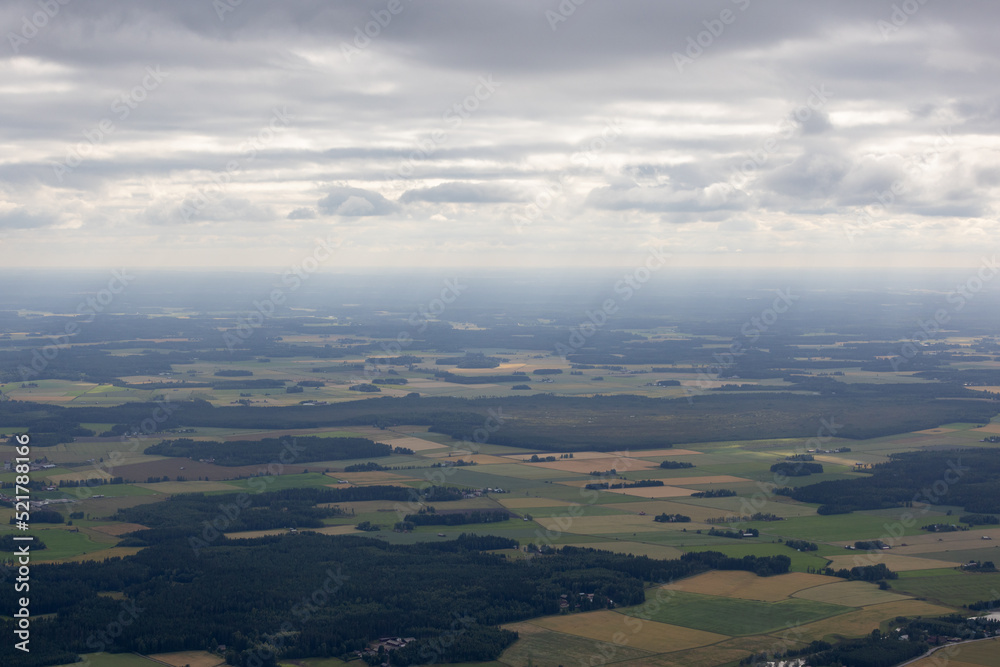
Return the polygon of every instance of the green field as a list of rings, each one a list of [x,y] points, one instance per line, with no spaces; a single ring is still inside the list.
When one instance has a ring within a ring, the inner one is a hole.
[[[637,616],[646,612],[650,620],[733,636],[744,636],[771,632],[793,625],[800,625],[852,611],[850,607],[797,599],[789,599],[777,602],[763,602],[672,591],[670,596],[658,607],[649,604],[621,610],[625,614]]]
[[[804,539],[816,542],[842,542],[841,546],[854,541],[886,537],[902,530],[902,535],[914,535],[925,534],[916,524],[905,528],[889,516],[874,516],[864,511],[855,513],[823,516],[818,515],[793,518],[778,522],[752,522],[742,526],[757,528],[764,535],[788,538]],[[901,508],[893,511],[894,517],[905,511]],[[766,506],[759,511],[765,512],[772,511]]]
[[[60,490],[67,497],[75,499],[91,497],[95,495],[102,495],[109,498],[140,496],[148,496],[157,495],[157,491],[130,484],[106,484],[104,485],[89,487],[64,487]]]
[[[343,667],[348,664],[336,658],[308,658],[306,659],[297,659],[295,663],[283,662],[277,663],[282,667]]]
[[[907,594],[951,606],[959,606],[983,600],[1000,599],[1000,573],[982,574],[959,573],[958,575],[911,577],[902,577],[889,583],[893,591]]]
[[[32,559],[36,561],[46,561],[95,552],[110,548],[118,542],[118,538],[97,534],[92,535],[83,531],[73,532],[66,528],[40,528],[33,526],[30,533],[46,544],[46,549],[32,552]],[[5,526],[0,530],[0,534],[14,532],[11,527]]]
[[[272,491],[293,488],[321,487],[336,484],[336,479],[327,476],[321,472],[310,472],[297,474],[279,475],[271,475],[247,479],[226,481],[226,483],[238,488],[236,490],[247,490],[251,492]],[[217,493],[228,493],[232,491],[218,491]],[[310,467],[307,463],[306,468]]]
[[[115,654],[100,652],[102,653],[82,654],[83,662],[71,663],[67,665],[61,665],[57,667],[79,667],[82,665],[87,665],[87,667],[163,667],[163,663],[152,660],[136,654],[128,653],[123,653]]]
[[[587,665],[591,659],[604,655],[614,656],[614,661],[637,659],[651,655],[651,653],[634,648],[558,632],[546,631],[528,634],[522,630],[519,639],[500,656],[498,662],[515,667],[534,665],[538,667],[557,667],[563,665]]]

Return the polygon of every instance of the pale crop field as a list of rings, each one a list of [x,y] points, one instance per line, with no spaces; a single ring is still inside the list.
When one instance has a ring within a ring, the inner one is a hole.
[[[652,621],[647,621],[630,617],[616,612],[606,610],[571,615],[547,617],[531,621],[536,625],[558,632],[575,635],[610,643],[620,644],[654,653],[675,651],[709,645],[728,639],[725,635]]]
[[[912,599],[907,596],[880,590],[877,585],[868,582],[858,581],[843,581],[835,583],[831,583],[799,591],[793,594],[793,597],[853,607],[863,607],[890,602]]]
[[[241,488],[224,482],[191,480],[182,482],[161,482],[153,484],[141,483],[134,484],[134,486],[162,493],[172,494],[213,492],[217,491],[240,492]]]
[[[558,459],[554,462],[532,463],[523,463],[528,466],[582,474],[593,472],[601,472],[614,469],[619,473],[638,470],[642,470],[658,468],[659,464],[634,458],[610,456],[606,453],[603,458],[581,459]],[[522,463],[529,456],[525,456],[521,459]]]
[[[644,661],[651,653],[634,647],[604,642],[575,635],[552,631],[527,622],[508,624],[505,628],[518,632],[520,638],[498,658],[498,663],[512,667],[523,667],[528,664],[537,667],[558,667],[564,665],[589,665],[591,660],[609,656],[611,660],[643,659],[644,664],[651,664]]]
[[[881,622],[899,616],[922,616],[927,617],[947,615],[954,612],[950,608],[915,600],[907,600],[869,606],[855,611],[798,627],[793,635],[796,640],[807,642],[820,640],[829,635],[839,635],[847,637],[856,637],[866,635],[880,626]]]
[[[837,580],[825,576],[798,572],[769,577],[760,577],[750,572],[740,571],[711,571],[662,587],[669,590],[761,601],[777,601],[785,599],[800,591],[829,584]]]
[[[852,555],[837,555],[828,557],[831,562],[832,569],[848,569],[857,566],[884,564],[892,570],[898,572],[947,568],[953,568],[957,565],[952,562],[888,553],[884,551],[871,554],[858,551],[847,551],[846,553]]]
[[[119,536],[130,532],[147,529],[147,527],[143,525],[134,523],[119,523],[121,522],[99,526],[93,526],[92,530],[114,536]]]

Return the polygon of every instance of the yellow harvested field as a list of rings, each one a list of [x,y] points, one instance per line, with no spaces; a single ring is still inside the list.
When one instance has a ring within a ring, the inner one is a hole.
[[[135,523],[115,523],[106,525],[92,527],[92,530],[109,535],[116,536],[135,531],[147,529],[147,527],[143,525]]]
[[[992,639],[954,645],[943,647],[928,657],[915,663],[911,667],[959,667],[1000,667],[1000,639],[994,638]]]
[[[856,607],[863,607],[890,602],[913,599],[907,596],[880,590],[877,585],[862,581],[842,581],[818,586],[799,591],[793,594],[793,597],[838,605]]]
[[[217,655],[204,651],[185,651],[181,652],[156,654],[147,656],[152,659],[176,667],[213,667],[224,664],[225,660]]]
[[[447,445],[442,444],[423,439],[410,436],[400,436],[394,437],[389,437],[383,436],[380,438],[372,436],[371,439],[391,445],[394,447],[402,447],[410,449],[415,452],[448,448]]]
[[[800,591],[831,584],[835,579],[831,577],[805,573],[793,573],[763,578],[749,572],[739,571],[712,571],[663,586],[664,589],[678,591],[744,599],[773,602],[785,599]]]
[[[855,459],[848,455],[841,457],[830,455],[813,455],[816,462],[829,463],[835,465],[842,465],[853,466]]]
[[[554,631],[627,646],[657,653],[676,651],[710,645],[729,638],[723,635],[650,621],[645,621],[606,610],[562,616],[552,616],[530,621],[536,625]]]
[[[990,434],[995,434],[1000,433],[1000,423],[992,423],[977,429],[972,429],[973,432],[978,432]],[[990,388],[990,391],[1000,392],[1000,386],[995,388]],[[975,388],[970,387],[971,390]]]
[[[685,552],[670,546],[620,540],[608,542],[597,542],[577,543],[572,546],[602,550],[639,556],[647,556],[651,558],[672,560],[677,559]]]
[[[571,459],[564,459],[553,462],[525,464],[534,467],[584,474],[594,471],[604,471],[614,469],[621,473],[631,471],[657,468],[659,464],[634,458],[612,457],[607,457],[583,460]]]
[[[900,616],[938,616],[954,613],[952,609],[915,600],[907,600],[874,605],[852,612],[829,618],[805,625],[798,629],[794,636],[796,640],[807,642],[823,639],[826,635],[841,635],[851,637],[867,635],[883,621]]]
[[[967,388],[974,391],[990,392],[995,393],[1000,392],[1000,387],[996,386],[971,386]]]
[[[900,572],[931,569],[950,568],[956,567],[956,563],[938,560],[888,553],[883,551],[872,554],[865,552],[853,552],[854,555],[842,555],[828,557],[832,562],[830,566],[835,569],[850,568],[857,566],[884,564],[892,570]]]

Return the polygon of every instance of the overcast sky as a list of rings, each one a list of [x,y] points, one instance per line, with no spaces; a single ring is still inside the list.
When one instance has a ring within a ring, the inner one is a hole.
[[[634,265],[654,247],[667,246],[677,265],[851,265],[974,266],[995,250],[1000,179],[1000,4],[984,0],[839,0],[702,0],[695,2],[604,0],[276,1],[251,0],[7,0],[0,5],[0,250],[5,266],[281,267],[315,253],[318,238],[341,245],[324,269],[388,266],[491,266]]]

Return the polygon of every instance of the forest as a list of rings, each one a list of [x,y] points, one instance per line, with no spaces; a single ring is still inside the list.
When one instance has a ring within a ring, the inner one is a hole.
[[[996,410],[995,402],[953,385],[886,385],[851,385],[849,390],[819,395],[777,394],[700,395],[690,400],[621,395],[573,397],[542,394],[493,398],[424,397],[416,395],[341,402],[325,405],[274,407],[242,406],[215,407],[201,399],[173,403],[160,428],[205,427],[284,429],[358,425],[388,427],[406,424],[430,426],[430,431],[469,441],[488,420],[503,425],[490,434],[490,443],[559,452],[583,448],[605,451],[657,448],[692,442],[813,436],[820,421],[832,415],[847,415],[836,436],[846,438],[870,438],[928,428],[951,422],[988,422]],[[118,423],[122,432],[139,431],[142,422],[163,405],[152,403],[130,403],[112,407],[66,407],[11,401],[0,402],[0,425],[27,425],[36,446],[44,446],[45,434],[69,434],[83,423]]]
[[[1000,461],[995,451],[981,448],[959,450],[906,452],[892,455],[891,460],[874,466],[870,476],[847,480],[826,481],[815,484],[781,491],[794,499],[822,505],[816,510],[820,514],[848,513],[855,510],[876,509],[905,506],[918,508],[928,505],[955,505],[963,507],[966,512],[978,514],[1000,513]]]
[[[386,457],[394,453],[412,453],[364,438],[350,437],[333,438],[307,436],[301,437],[266,438],[249,441],[196,441],[188,439],[164,440],[145,449],[144,453],[164,456],[208,459],[221,466],[239,466],[261,464],[288,459],[298,462],[324,461]]]
[[[461,499],[462,493],[452,488],[433,486],[421,491],[405,487],[372,485],[337,488],[296,488],[256,493],[237,493],[210,495],[195,493],[174,495],[163,502],[144,504],[120,509],[112,518],[127,523],[141,524],[149,528],[127,534],[125,546],[139,546],[171,540],[179,536],[202,536],[210,526],[217,540],[219,531],[229,532],[283,528],[306,528],[323,526],[323,519],[344,514],[336,506],[321,508],[319,504],[374,500],[444,502]]]
[[[499,624],[558,613],[561,594],[594,593],[593,602],[582,602],[580,611],[643,603],[645,583],[671,581],[715,568],[745,570],[764,575],[787,573],[791,561],[784,556],[731,558],[714,552],[684,554],[680,559],[667,561],[571,547],[526,561],[507,560],[503,555],[480,553],[480,549],[517,547],[510,539],[464,536],[448,542],[395,546],[362,537],[302,533],[235,541],[220,540],[203,548],[197,558],[182,537],[162,542],[124,559],[36,566],[33,572],[33,612],[58,615],[34,621],[32,666],[56,664],[77,653],[99,651],[152,653],[225,647],[228,662],[243,667],[276,666],[278,659],[314,656],[349,656],[380,636],[414,636],[418,642],[400,660],[417,655],[443,663],[493,659],[517,637],[498,628]],[[473,641],[433,642],[449,632],[458,617]],[[106,630],[125,610],[129,612],[119,634],[110,637]],[[0,604],[12,606],[13,588],[0,590]],[[6,642],[0,650],[0,661],[9,659],[14,648]],[[125,600],[98,595],[104,591],[123,591]],[[10,634],[12,621],[0,621],[0,632]]]
[[[823,641],[814,641],[802,648],[771,654],[760,654],[743,659],[741,665],[759,664],[768,659],[784,662],[801,659],[810,665],[850,665],[854,667],[888,667],[899,664],[921,655],[933,646],[941,645],[943,637],[955,637],[964,640],[985,638],[1000,629],[1000,621],[984,619],[971,619],[958,614],[935,618],[897,618],[894,625],[898,632],[884,633],[877,628],[864,638],[842,640],[834,644]],[[947,664],[949,657],[945,654],[939,654],[942,661]]]

